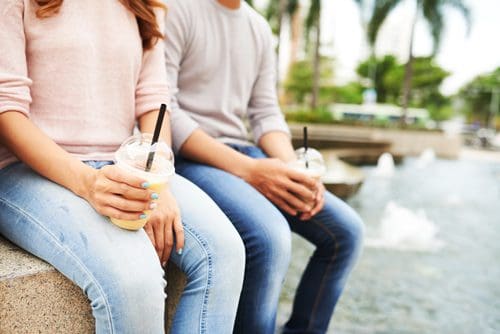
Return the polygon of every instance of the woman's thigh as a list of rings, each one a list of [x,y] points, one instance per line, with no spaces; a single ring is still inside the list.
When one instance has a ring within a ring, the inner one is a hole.
[[[232,224],[210,197],[194,184],[179,175],[174,175],[170,182],[170,187],[180,207],[185,237],[185,244],[182,254],[172,253],[170,259],[187,275],[187,284],[177,307],[171,330],[172,333],[231,333],[242,287],[245,264],[245,252],[242,240]]]
[[[153,247],[143,229],[135,232],[120,229],[96,212],[86,201],[64,188],[40,176],[24,164],[16,163],[0,170],[0,233],[21,247],[50,263],[66,276],[82,288],[91,301],[98,332],[121,332],[126,333],[132,330],[157,330],[163,323],[164,291],[163,271]],[[139,312],[133,312],[144,305],[143,300],[148,298],[151,318],[142,327],[137,327],[138,323],[144,322]],[[111,327],[106,329],[98,327],[102,325]]]
[[[214,272],[213,275],[220,275],[217,279],[219,284],[228,284],[232,279],[237,281],[243,276],[244,260],[244,250],[243,243],[238,233],[229,220],[213,200],[197,186],[180,175],[174,175],[170,182],[170,188],[179,205],[184,228],[185,242],[182,254],[172,253],[171,260],[188,274],[198,269],[200,262],[220,263],[227,267],[232,267],[232,274],[226,277],[220,273]]]

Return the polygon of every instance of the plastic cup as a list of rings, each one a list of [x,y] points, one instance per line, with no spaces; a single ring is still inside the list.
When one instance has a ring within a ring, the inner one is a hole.
[[[151,147],[152,137],[150,134],[139,134],[130,137],[124,141],[120,147],[115,153],[115,164],[120,168],[145,180],[150,184],[149,189],[159,194],[166,186],[170,177],[174,174],[175,170],[173,162],[173,153],[168,145],[162,141],[154,144],[152,148],[155,152],[153,163],[150,172],[145,171],[146,164]],[[112,223],[124,229],[131,230],[138,230],[144,226],[147,222],[148,218],[133,220],[126,220],[110,218]],[[152,211],[147,209],[144,213],[149,217]]]
[[[290,167],[307,175],[314,178],[319,181],[326,171],[326,166],[323,158],[320,152],[313,148],[304,149],[303,147],[296,150],[295,152],[297,159],[287,164]]]

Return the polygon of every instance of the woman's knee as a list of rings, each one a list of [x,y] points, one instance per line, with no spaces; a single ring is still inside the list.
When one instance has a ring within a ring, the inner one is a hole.
[[[227,290],[234,286],[234,289],[241,289],[244,274],[245,264],[245,249],[241,238],[232,225],[228,225],[223,229],[195,230],[193,227],[185,225],[186,245],[182,255],[174,254],[171,258],[181,269],[187,276],[188,284],[193,287],[197,286],[201,287],[207,285],[211,288],[221,286]]]

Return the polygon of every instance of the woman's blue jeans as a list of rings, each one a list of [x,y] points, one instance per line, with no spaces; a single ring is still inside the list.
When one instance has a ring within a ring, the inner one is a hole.
[[[108,219],[98,214],[87,202],[66,189],[40,176],[22,163],[14,163],[0,170],[0,234],[26,250],[50,263],[57,269],[81,288],[90,300],[97,333],[150,333],[164,333],[164,272],[154,248],[143,230],[135,231],[123,230],[110,223]],[[193,184],[177,175],[170,180],[170,187],[180,206],[186,239],[183,255],[173,254],[171,258],[187,275],[187,283],[176,312],[171,333],[193,334],[200,333],[231,333],[242,286],[245,261],[243,242],[233,226],[211,199]],[[108,162],[88,162],[93,167],[100,168]]]
[[[291,254],[291,229],[312,243],[316,248],[306,267],[298,287],[294,302],[292,314],[284,329],[284,333],[325,333],[327,329],[335,307],[345,285],[348,276],[360,252],[363,232],[363,223],[354,210],[330,193],[325,193],[325,206],[318,214],[308,221],[301,221],[280,211],[260,193],[242,179],[219,169],[178,158],[176,166],[177,172],[197,185],[210,195],[229,218],[242,238],[246,249],[246,265],[243,289],[239,304],[234,333],[264,334],[274,333],[277,308],[281,286],[288,267]],[[231,145],[235,149],[253,158],[266,158],[265,154],[257,147]]]

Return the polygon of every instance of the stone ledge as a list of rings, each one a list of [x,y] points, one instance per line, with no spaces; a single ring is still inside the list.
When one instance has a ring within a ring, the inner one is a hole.
[[[88,299],[79,288],[48,264],[0,237],[0,333],[13,333],[64,333],[81,334],[94,332],[94,323]],[[166,318],[169,327],[185,282],[185,276],[172,264],[167,271],[168,286],[167,291],[168,296]]]

